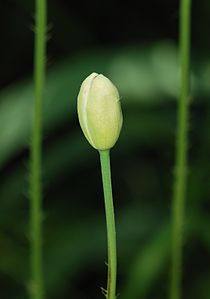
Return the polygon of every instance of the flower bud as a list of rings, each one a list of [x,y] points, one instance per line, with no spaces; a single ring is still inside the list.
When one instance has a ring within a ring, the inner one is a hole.
[[[101,74],[93,73],[84,80],[82,84],[79,92],[77,106],[80,125],[86,138],[93,147],[98,150],[106,150],[112,148],[116,142],[119,136],[121,129],[123,120],[120,102],[119,94],[117,89],[110,80]]]

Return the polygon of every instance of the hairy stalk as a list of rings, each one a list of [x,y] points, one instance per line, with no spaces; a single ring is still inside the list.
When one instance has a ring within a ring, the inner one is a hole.
[[[36,0],[35,42],[34,65],[35,102],[34,100],[33,120],[32,135],[31,150],[30,173],[30,220],[31,252],[31,299],[44,299],[43,281],[42,258],[42,187],[41,183],[42,155],[42,112],[43,94],[45,78],[46,43],[46,4],[45,0]]]
[[[111,179],[110,158],[110,153],[108,149],[103,151],[99,151],[100,155],[101,168],[104,194],[105,206],[106,218],[107,230],[108,252],[108,276],[107,289],[105,293],[107,299],[116,299],[116,283],[117,265],[116,242],[116,237],[115,222],[113,202],[112,189]]]
[[[174,184],[172,208],[172,266],[170,290],[170,299],[181,299],[182,264],[182,257],[183,235],[185,200],[186,194],[187,172],[187,161],[188,139],[188,129],[189,107],[189,79],[190,49],[190,29],[191,7],[191,0],[180,0],[180,47],[181,69],[181,86],[178,110],[177,139]]]

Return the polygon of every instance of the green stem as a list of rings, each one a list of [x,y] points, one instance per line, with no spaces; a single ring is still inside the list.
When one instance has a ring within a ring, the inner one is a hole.
[[[116,285],[117,265],[116,242],[116,237],[115,222],[113,202],[112,189],[111,179],[110,158],[110,154],[108,149],[104,151],[99,151],[100,155],[101,168],[102,174],[103,185],[105,205],[106,219],[107,230],[108,250],[108,277],[106,297],[108,299],[116,299]]]
[[[170,291],[170,299],[181,299],[182,265],[182,257],[183,235],[183,231],[185,212],[184,214],[186,193],[187,173],[187,161],[188,139],[187,135],[188,131],[189,105],[189,79],[190,49],[190,29],[191,7],[191,0],[180,0],[180,47],[181,69],[181,86],[178,110],[177,138],[176,151],[175,173],[174,180],[173,200],[172,207],[172,267]]]
[[[32,140],[31,145],[30,186],[30,224],[31,246],[31,278],[32,282],[31,287],[31,299],[44,299],[43,282],[42,257],[42,194],[41,177],[42,155],[42,114],[43,94],[45,78],[46,41],[46,4],[45,0],[36,0],[36,13],[35,36],[34,70],[35,98],[33,114]]]

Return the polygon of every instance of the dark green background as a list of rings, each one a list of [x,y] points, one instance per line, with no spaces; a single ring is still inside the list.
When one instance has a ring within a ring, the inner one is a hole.
[[[98,153],[88,145],[80,129],[76,113],[76,98],[81,82],[93,71],[107,75],[119,89],[122,99],[124,123],[119,141],[111,152],[114,198],[116,214],[119,264],[118,277],[118,291],[121,299],[167,299],[170,268],[170,221],[175,139],[177,97],[179,92],[179,70],[177,46],[178,34],[178,1],[95,1],[78,2],[48,0],[48,31],[47,78],[44,103],[43,175],[44,203],[44,267],[47,299],[79,299],[102,298],[100,287],[106,287],[106,232],[103,199]],[[29,260],[29,242],[28,219],[29,211],[28,188],[28,164],[33,93],[33,52],[34,2],[27,0],[6,0],[0,2],[0,77],[1,81],[0,104],[0,298],[5,299],[27,299],[30,287]],[[195,0],[192,6],[192,55],[191,102],[189,157],[183,275],[183,299],[208,299],[210,295],[210,219],[209,215],[210,179],[210,104],[209,100],[210,92],[210,40],[209,36],[210,20],[210,2],[206,0]]]

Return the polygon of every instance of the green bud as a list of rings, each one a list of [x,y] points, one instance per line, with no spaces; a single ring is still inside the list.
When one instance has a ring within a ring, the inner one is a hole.
[[[77,106],[80,125],[86,138],[93,147],[98,150],[106,150],[112,148],[116,142],[119,136],[121,129],[123,120],[120,102],[119,94],[117,89],[110,80],[101,74],[93,73],[84,80],[82,84],[79,92]]]

